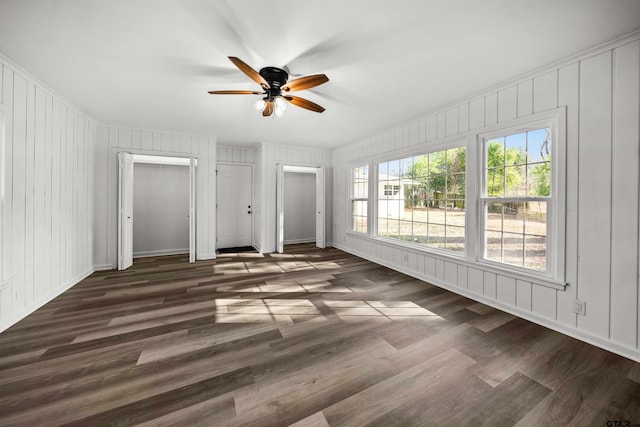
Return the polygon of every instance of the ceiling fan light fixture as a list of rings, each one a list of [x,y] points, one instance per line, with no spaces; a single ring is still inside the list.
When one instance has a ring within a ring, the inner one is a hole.
[[[287,107],[287,101],[281,96],[279,96],[275,98],[275,108],[274,112],[277,117],[279,117],[283,115]]]
[[[261,100],[256,101],[254,105],[254,108],[259,112],[263,112],[266,106],[266,101],[263,99],[259,99]]]
[[[229,58],[237,68],[261,86],[262,92],[246,90],[214,90],[207,93],[217,95],[223,94],[228,95],[260,95],[264,97],[254,104],[254,108],[261,113],[263,117],[281,117],[286,109],[289,102],[301,108],[320,113],[326,110],[323,107],[301,97],[288,95],[289,92],[313,88],[329,81],[328,77],[323,74],[319,74],[302,77],[289,81],[288,71],[275,67],[264,67],[258,72],[238,58],[229,56]]]

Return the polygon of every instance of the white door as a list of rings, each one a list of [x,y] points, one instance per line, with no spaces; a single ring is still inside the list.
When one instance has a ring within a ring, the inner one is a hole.
[[[196,257],[195,241],[196,231],[196,190],[196,159],[192,157],[190,158],[189,187],[189,262],[194,264]]]
[[[319,248],[325,248],[326,245],[325,240],[325,172],[324,167],[318,167],[316,173],[316,246]]]
[[[118,152],[119,168],[119,187],[118,208],[119,212],[118,219],[119,238],[118,247],[118,270],[124,270],[132,266],[133,262],[133,162],[133,155],[125,152]]]
[[[217,164],[217,248],[223,248],[251,246],[252,238],[252,167],[247,165]]]
[[[284,168],[282,164],[277,164],[276,181],[276,251],[279,253],[283,253],[284,239],[284,196],[283,192],[284,188]]]

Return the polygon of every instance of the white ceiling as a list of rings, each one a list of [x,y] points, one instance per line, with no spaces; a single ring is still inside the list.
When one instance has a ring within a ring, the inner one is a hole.
[[[0,0],[0,52],[56,90],[100,123],[218,137],[218,143],[248,145],[259,141],[331,148],[433,110],[438,107],[640,28],[640,0],[522,0],[500,1],[475,0],[411,1],[338,0],[186,1],[94,0],[79,1],[27,0]],[[257,96],[211,96],[208,90],[241,89],[259,90],[259,86],[235,68],[226,56],[237,56],[257,70],[264,66],[287,66],[293,76],[326,73],[331,82],[298,94],[326,107],[322,115],[290,106],[282,119],[264,118],[252,108]]]

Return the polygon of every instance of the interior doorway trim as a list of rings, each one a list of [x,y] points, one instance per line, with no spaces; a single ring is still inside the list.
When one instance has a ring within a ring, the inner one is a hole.
[[[243,167],[248,167],[250,171],[250,180],[249,201],[247,207],[247,212],[250,212],[251,217],[250,224],[250,238],[247,246],[252,246],[255,250],[256,246],[254,232],[256,229],[256,216],[254,215],[255,209],[254,191],[255,177],[255,171],[254,164],[250,163],[246,163],[229,161],[218,161],[216,164],[216,230],[219,232],[221,224],[220,223],[221,219],[218,211],[220,200],[220,192],[218,186],[220,183],[218,174],[220,166]],[[216,250],[226,248],[221,246],[218,240],[218,234],[216,237]]]
[[[117,204],[118,208],[117,235],[117,261],[119,270],[125,270],[133,264],[133,234],[132,230],[133,192],[133,167],[135,163],[185,166],[189,168],[189,262],[193,263],[196,259],[196,178],[197,157],[193,156],[150,153],[146,152],[139,153],[135,150],[123,149],[116,150],[118,162],[118,172],[117,176],[118,190]]]
[[[316,178],[316,204],[315,208],[316,224],[316,246],[322,248],[326,248],[326,238],[325,223],[326,211],[325,188],[326,184],[325,175],[325,167],[320,165],[312,166],[303,166],[290,164],[276,163],[277,172],[276,179],[276,251],[283,254],[284,248],[284,180],[284,173],[289,172],[315,174]]]

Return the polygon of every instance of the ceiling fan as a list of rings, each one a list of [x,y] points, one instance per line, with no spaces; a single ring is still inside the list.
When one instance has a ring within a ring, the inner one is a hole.
[[[286,108],[287,102],[299,107],[316,112],[321,113],[326,110],[321,106],[306,99],[288,94],[290,92],[308,89],[320,85],[329,81],[328,77],[324,74],[319,74],[301,77],[287,82],[289,75],[285,70],[275,67],[265,67],[257,71],[238,58],[229,56],[229,58],[233,64],[237,66],[240,70],[262,87],[262,92],[246,90],[231,90],[209,91],[208,94],[237,95],[264,95],[264,97],[256,103],[256,109],[262,112],[263,116],[267,117],[272,115],[281,116]]]

